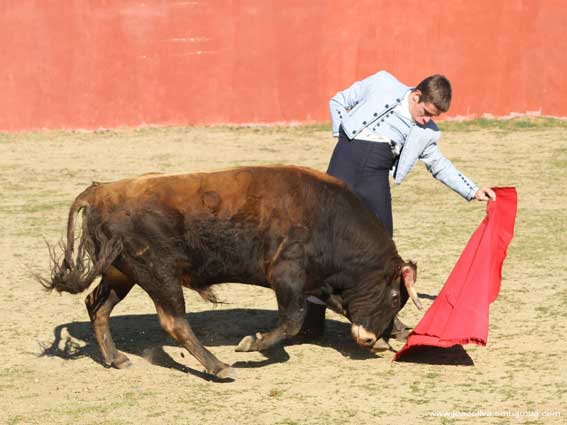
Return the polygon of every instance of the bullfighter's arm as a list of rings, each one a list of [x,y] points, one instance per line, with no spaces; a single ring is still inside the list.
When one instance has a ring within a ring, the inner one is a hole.
[[[347,116],[350,110],[356,106],[362,99],[364,95],[365,87],[364,81],[358,81],[345,90],[339,92],[330,100],[329,105],[331,120],[333,137],[338,137],[339,132],[339,128],[343,118]]]
[[[443,155],[438,147],[436,142],[428,145],[421,155],[419,159],[424,162],[428,170],[435,178],[443,183],[469,201],[474,198],[478,190],[477,185],[463,174],[454,166],[452,162]]]

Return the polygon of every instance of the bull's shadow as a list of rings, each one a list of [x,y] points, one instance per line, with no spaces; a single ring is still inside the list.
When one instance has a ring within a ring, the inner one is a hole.
[[[164,350],[163,346],[180,346],[163,331],[156,314],[115,316],[110,317],[110,327],[117,349],[125,353],[142,357],[155,365],[173,369],[209,380],[214,378],[203,372],[193,369],[174,359]],[[276,326],[278,319],[277,311],[256,309],[236,309],[212,310],[188,314],[187,318],[199,340],[207,347],[224,346],[236,347],[244,336],[271,330]],[[275,346],[263,352],[265,359],[258,361],[237,361],[231,365],[236,368],[256,368],[279,362],[286,362],[289,358],[284,346],[295,344],[313,344],[337,350],[341,354],[354,360],[361,360],[380,357],[361,348],[354,342],[350,334],[350,324],[327,318],[324,337],[311,341],[303,341],[299,338]],[[43,346],[41,356],[54,356],[70,360],[85,357],[89,357],[103,366],[103,363],[90,321],[64,323],[55,327],[53,343]],[[401,358],[402,361],[431,364],[454,365],[473,365],[472,361],[464,349],[460,347],[447,350],[417,352]],[[181,357],[190,356],[182,348]],[[231,359],[223,356],[222,360],[230,363]],[[235,353],[235,357],[242,357],[241,353]]]
[[[111,331],[117,349],[125,353],[142,357],[156,365],[174,369],[199,376],[205,379],[212,379],[209,375],[190,368],[174,359],[164,351],[163,346],[180,346],[163,331],[156,314],[134,315],[112,316],[109,322]],[[187,318],[199,340],[207,347],[224,346],[236,347],[244,336],[267,331],[274,328],[278,319],[277,311],[254,309],[237,309],[213,310],[188,314]],[[261,361],[238,361],[231,366],[238,368],[262,367],[272,363],[288,361],[289,357],[285,350],[285,345],[298,344],[315,344],[335,349],[345,356],[354,359],[364,359],[377,357],[361,348],[350,337],[350,324],[327,318],[325,335],[314,341],[291,340],[263,352],[265,359]],[[43,347],[42,355],[59,357],[70,360],[86,356],[103,365],[103,363],[90,321],[63,323],[54,329],[54,339],[52,343]],[[190,356],[184,349],[182,356]],[[224,356],[221,360],[231,362]],[[239,353],[234,356],[242,357]]]

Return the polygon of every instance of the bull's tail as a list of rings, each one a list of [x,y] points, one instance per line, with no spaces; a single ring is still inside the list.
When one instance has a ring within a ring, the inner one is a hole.
[[[90,207],[88,201],[88,194],[93,188],[92,186],[76,198],[70,209],[67,228],[67,242],[60,241],[59,246],[63,252],[62,256],[57,253],[58,249],[48,244],[51,260],[51,274],[49,278],[37,277],[41,284],[49,291],[54,289],[59,292],[80,293],[89,287],[93,281],[108,268],[122,251],[122,244],[120,239],[115,237],[108,238],[103,231],[101,223],[92,223],[88,226]],[[79,239],[75,238],[76,217],[82,212],[82,224]],[[78,245],[75,255],[75,245],[78,239]]]

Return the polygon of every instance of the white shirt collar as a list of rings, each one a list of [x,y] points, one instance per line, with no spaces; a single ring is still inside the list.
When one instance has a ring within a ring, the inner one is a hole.
[[[412,90],[408,90],[400,103],[395,109],[402,117],[407,119],[413,123],[415,123],[410,112],[409,105],[409,96]]]

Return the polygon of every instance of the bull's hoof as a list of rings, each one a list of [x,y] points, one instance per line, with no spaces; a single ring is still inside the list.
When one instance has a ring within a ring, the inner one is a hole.
[[[257,340],[255,336],[250,335],[245,337],[239,342],[239,343],[235,350],[235,351],[240,352],[244,352],[255,351],[256,349],[256,342]]]
[[[229,366],[227,366],[227,367],[217,372],[215,375],[217,378],[225,380],[226,379],[235,379],[237,376],[237,370]]]
[[[111,364],[112,367],[118,369],[124,369],[129,367],[133,365],[127,356],[121,353],[118,353],[115,357]]]

